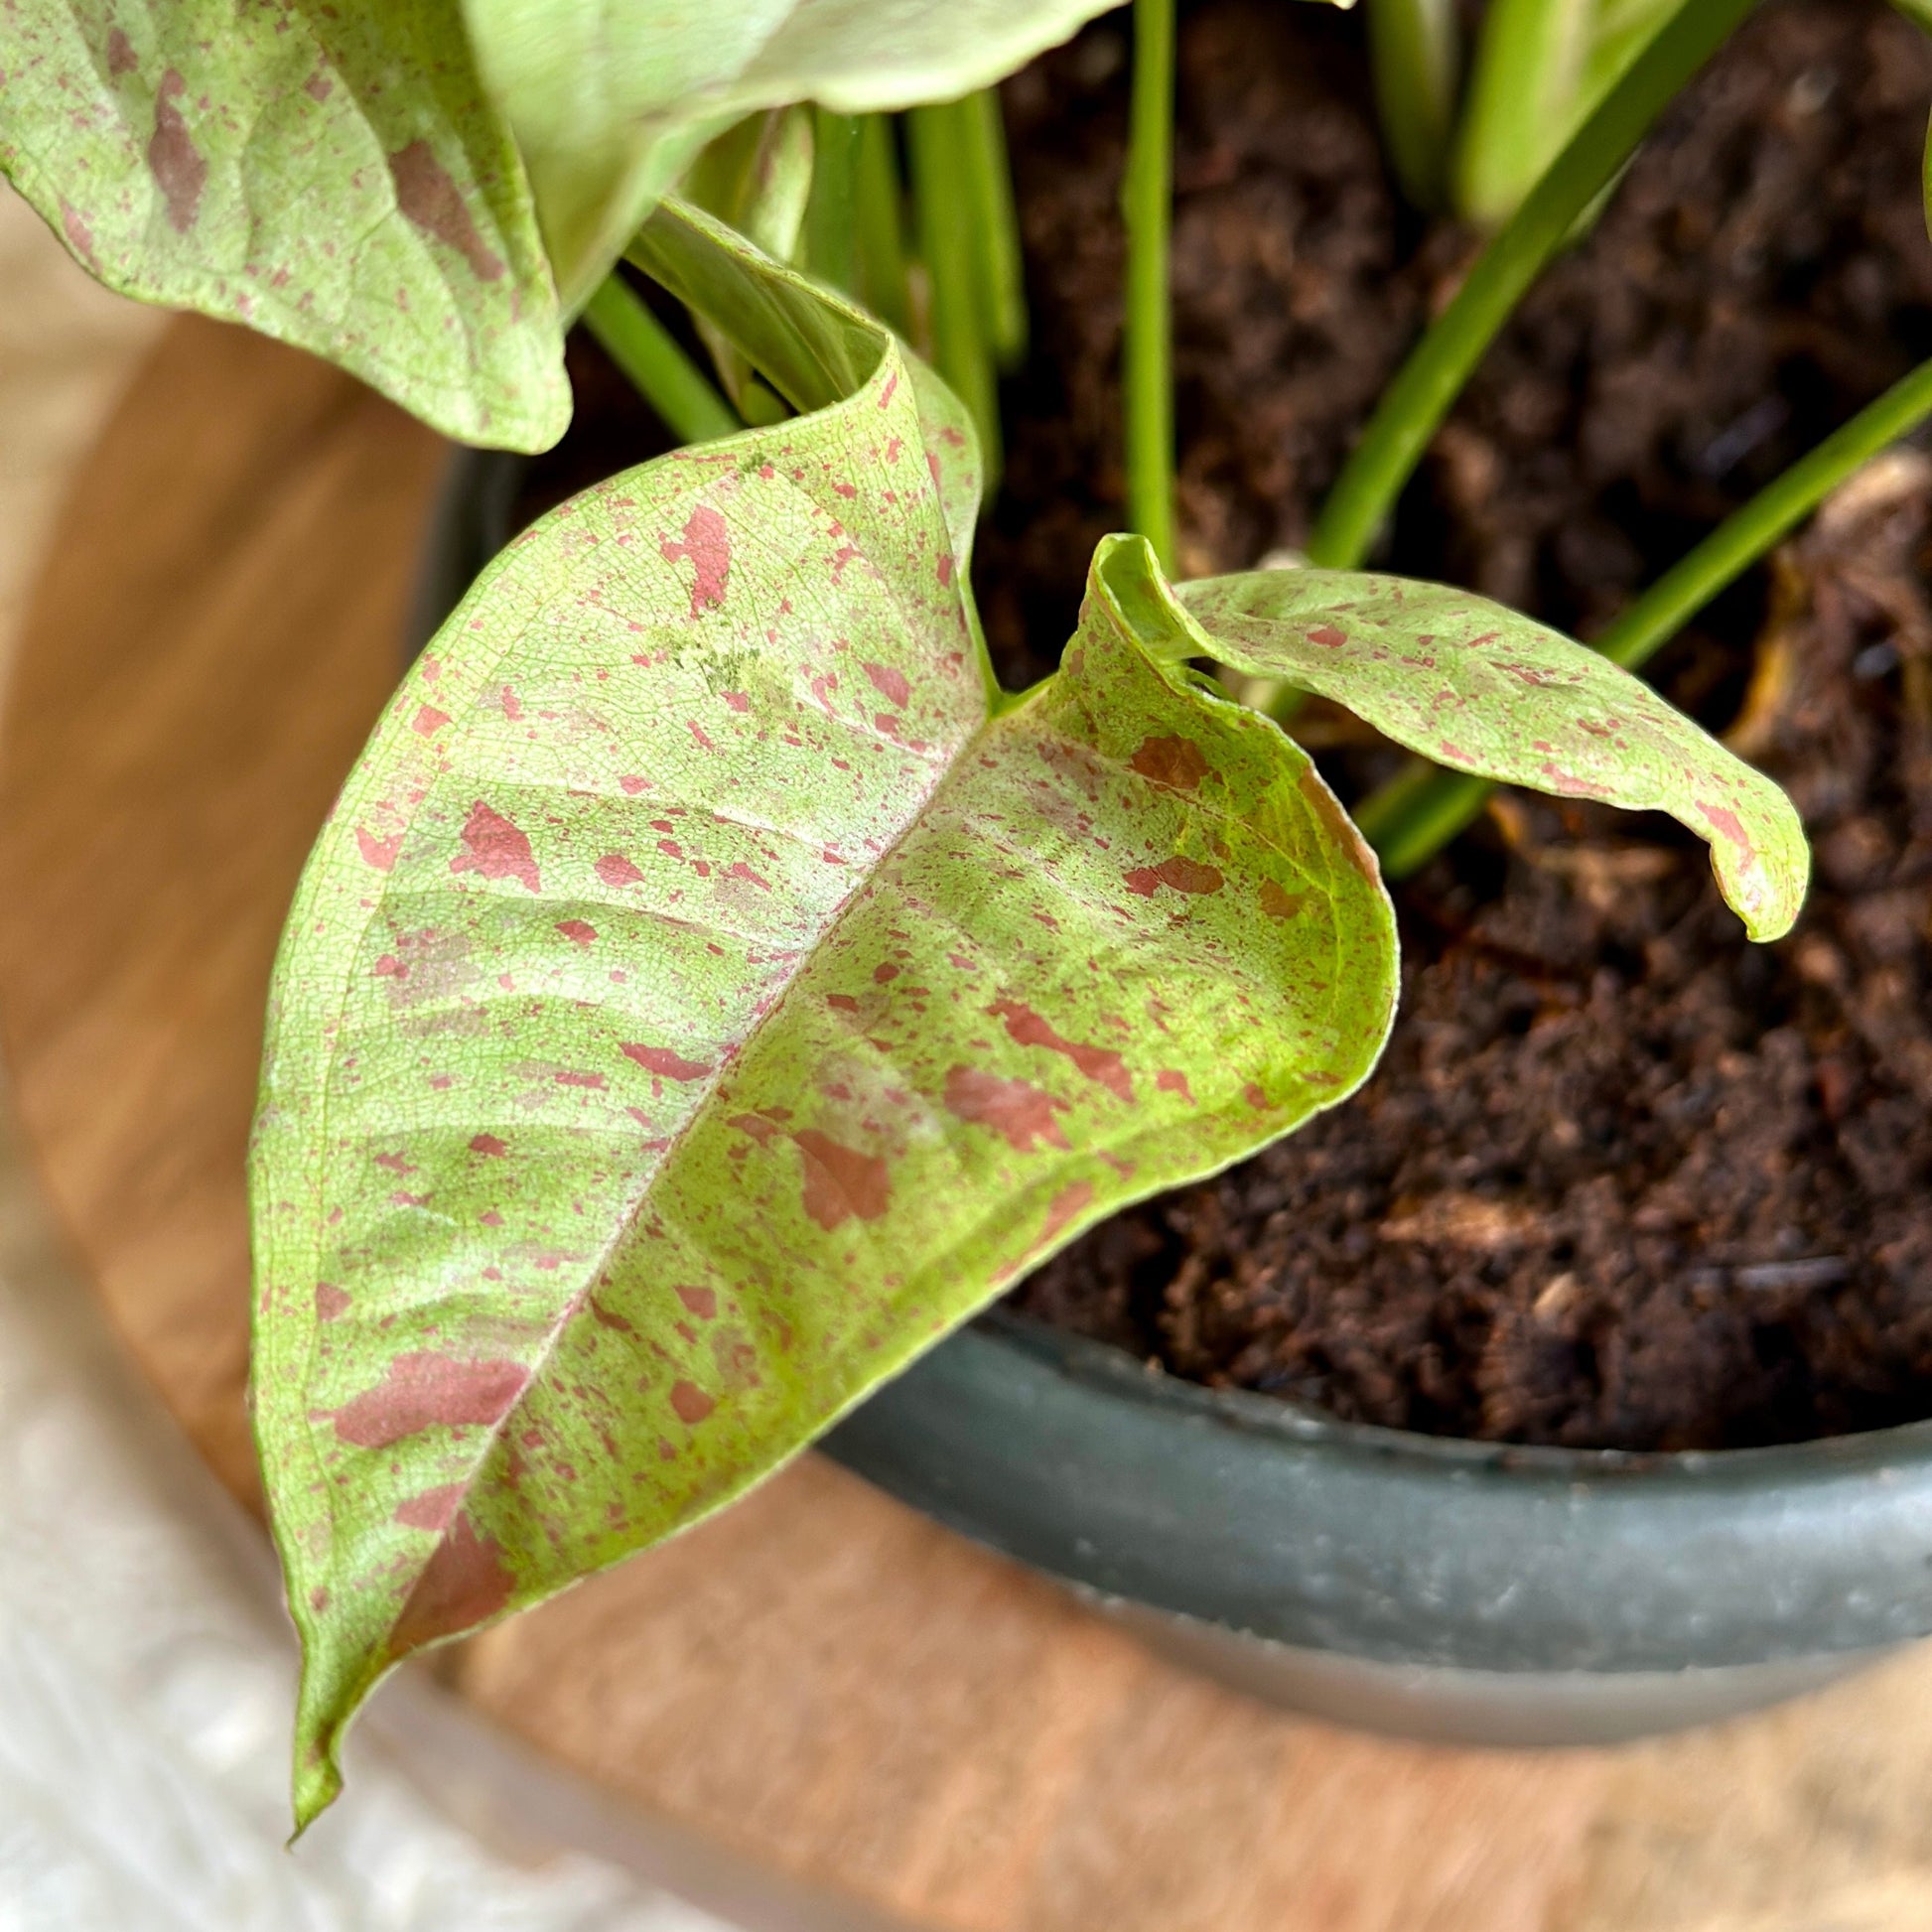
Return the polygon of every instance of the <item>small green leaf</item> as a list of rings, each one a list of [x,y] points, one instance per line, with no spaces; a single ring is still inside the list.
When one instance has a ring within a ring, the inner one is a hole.
[[[840,112],[860,113],[954,97],[997,80],[1118,0],[867,0],[867,4],[825,4],[823,0],[725,0],[697,9],[679,0],[465,0],[483,74],[510,117],[534,184],[547,239],[567,305],[580,305],[629,240],[650,207],[708,139],[748,113],[809,99]]]
[[[1308,569],[1227,576],[1186,585],[1177,596],[1200,629],[1196,648],[1233,668],[1288,683],[1339,703],[1400,745],[1451,769],[1556,794],[1668,813],[1710,844],[1719,886],[1755,939],[1773,939],[1789,929],[1802,905],[1809,879],[1809,852],[1797,814],[1782,792],[1636,679],[1600,655],[1503,607],[1454,589],[1387,577]]]
[[[343,1725],[397,1659],[541,1598],[717,1509],[1075,1233],[1126,1202],[1225,1166],[1350,1092],[1376,1060],[1394,1009],[1395,930],[1373,859],[1302,752],[1266,720],[1217,696],[1178,663],[1188,629],[1138,538],[1103,544],[1063,672],[1019,700],[994,690],[965,588],[978,480],[958,404],[881,329],[691,210],[667,205],[641,243],[655,273],[741,331],[740,345],[814,414],[638,468],[571,501],[522,536],[479,583],[413,671],[347,783],[302,881],[277,970],[252,1172],[257,1267],[253,1399],[273,1521],[305,1653],[295,1787],[304,1821],[334,1796]]]
[[[556,300],[528,193],[508,132],[482,96],[455,0],[345,9],[307,0],[272,8],[204,0],[119,9],[85,0],[33,0],[0,9],[0,168],[101,282],[130,296],[239,322],[337,361],[445,433],[470,442],[540,451],[558,440],[571,414]]]

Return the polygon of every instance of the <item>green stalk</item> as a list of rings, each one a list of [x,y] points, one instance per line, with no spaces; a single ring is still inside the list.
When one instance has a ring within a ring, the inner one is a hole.
[[[635,388],[682,444],[702,443],[737,433],[744,425],[729,404],[638,296],[617,273],[611,274],[592,294],[582,314],[583,322]]]
[[[1359,568],[1425,450],[1500,328],[1598,194],[1610,183],[1660,114],[1756,4],[1756,0],[1692,0],[1653,39],[1596,107],[1519,209],[1472,266],[1459,292],[1425,336],[1387,391],[1322,511],[1308,550],[1311,563],[1328,568]]]
[[[1932,360],[1909,374],[1744,505],[1644,594],[1592,645],[1626,670],[1641,666],[1697,614],[1766,554],[1867,462],[1932,417]],[[1381,856],[1385,873],[1397,879],[1415,871],[1478,815],[1492,785],[1467,774],[1445,772],[1418,759],[1366,800],[1354,817]]]
[[[1378,115],[1386,148],[1403,191],[1412,204],[1427,211],[1441,210],[1448,199],[1449,163],[1461,55],[1460,29],[1454,0],[1368,0],[1366,18]]]
[[[1023,254],[999,89],[988,86],[960,102],[976,284],[982,332],[1001,369],[1016,368],[1026,357],[1028,330]]]
[[[1927,31],[1932,33],[1932,0],[1891,0],[1895,10]]]
[[[1490,0],[1477,44],[1455,166],[1455,197],[1460,213],[1483,226],[1495,226],[1512,214],[1552,161],[1573,121],[1598,0]]]
[[[1148,539],[1165,572],[1175,573],[1171,314],[1169,286],[1175,52],[1175,0],[1134,0],[1135,39],[1129,149],[1123,199],[1127,234],[1126,297],[1123,373],[1128,521],[1132,529]]]
[[[906,115],[920,251],[929,278],[933,359],[940,375],[967,406],[979,435],[989,500],[1000,466],[1000,430],[995,366],[982,325],[975,271],[975,244],[971,229],[967,122],[971,111],[965,101],[915,107]]]
[[[813,174],[805,221],[805,260],[810,273],[848,294],[857,293],[856,182],[860,127],[857,118],[813,106]]]
[[[861,117],[855,162],[854,212],[858,294],[865,305],[905,341],[910,339],[912,325],[903,230],[903,192],[891,119],[881,113]]]

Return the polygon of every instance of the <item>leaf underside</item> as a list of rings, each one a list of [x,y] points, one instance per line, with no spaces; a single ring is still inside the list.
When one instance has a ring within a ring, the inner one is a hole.
[[[1283,681],[1340,704],[1401,745],[1449,768],[1556,794],[1668,813],[1708,843],[1719,887],[1754,939],[1773,939],[1791,928],[1806,896],[1811,859],[1798,815],[1777,785],[1723,748],[1645,685],[1598,654],[1504,607],[1449,587],[1386,577],[1311,569],[1251,573],[1195,582],[1179,589],[1178,600],[1199,628],[1197,648],[1235,669]]]
[[[302,0],[275,9],[205,0],[129,6],[51,1],[0,10],[0,167],[89,272],[121,293],[241,323],[337,361],[445,433],[470,441],[536,451],[557,441],[571,411],[556,300],[528,190],[505,126],[483,99],[455,0],[345,9]]]
[[[1164,646],[1185,627],[1137,541],[1104,552],[1063,673],[1018,702],[993,692],[963,583],[977,483],[959,406],[883,335],[685,210],[658,214],[666,256],[731,261],[777,302],[819,309],[832,354],[871,345],[857,392],[811,416],[643,467],[576,498],[513,544],[455,614],[394,701],[322,836],[293,909],[276,981],[253,1169],[258,1285],[253,1392],[264,1471],[305,1656],[296,1787],[305,1820],[334,1794],[341,1726],[397,1658],[539,1598],[697,1519],[741,1491],[1055,1247],[1121,1204],[1232,1162],[1352,1089],[1374,1063],[1393,1011],[1396,942],[1374,862],[1302,753],[1266,721],[1201,689]]]
[[[586,297],[704,141],[749,113],[809,99],[848,113],[896,108],[954,97],[990,83],[1070,35],[1117,0],[739,0],[706,9],[666,0],[465,0],[483,69],[510,117],[531,175],[560,285],[572,307]]]

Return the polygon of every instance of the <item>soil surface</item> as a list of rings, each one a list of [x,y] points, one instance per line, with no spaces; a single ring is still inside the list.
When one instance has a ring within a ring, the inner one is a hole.
[[[1513,1442],[1673,1449],[1791,1441],[1932,1415],[1932,618],[1926,600],[1932,465],[1908,453],[1870,471],[1797,545],[1729,596],[1652,668],[1656,681],[1789,787],[1818,846],[1818,887],[1792,938],[1753,949],[1714,895],[1702,851],[1662,822],[1513,798],[1399,896],[1408,952],[1404,1010],[1385,1065],[1359,1096],[1237,1171],[1120,1217],[1079,1242],[1019,1292],[1019,1306],[1200,1381],[1266,1391],[1380,1425]],[[1722,516],[1932,348],[1932,268],[1918,187],[1932,45],[1873,0],[1788,0],[1761,13],[1672,115],[1586,245],[1550,273],[1483,370],[1405,505],[1384,562],[1476,588],[1587,636]],[[1467,238],[1407,215],[1381,173],[1352,25],[1314,10],[1213,0],[1183,22],[1175,247],[1182,519],[1189,572],[1242,568],[1299,537],[1379,386],[1468,258]],[[1011,466],[979,570],[994,644],[1010,679],[1039,675],[1070,624],[1092,540],[1121,519],[1116,400],[1125,40],[1106,22],[1009,85],[1038,351],[1010,394]],[[1359,728],[1316,709],[1297,725],[1346,790],[1387,767]]]

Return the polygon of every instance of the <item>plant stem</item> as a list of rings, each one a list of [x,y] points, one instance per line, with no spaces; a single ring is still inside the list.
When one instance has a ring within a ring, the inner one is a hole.
[[[702,443],[737,433],[744,425],[726,400],[638,296],[616,272],[593,291],[581,319],[633,386],[683,444]]]
[[[1455,167],[1456,202],[1462,215],[1484,226],[1495,226],[1512,214],[1548,166],[1571,128],[1598,0],[1491,0],[1478,38]]]
[[[857,273],[856,220],[856,181],[860,126],[857,118],[813,106],[813,173],[805,222],[805,259],[811,274],[847,293],[856,293]]]
[[[1425,450],[1501,326],[1595,197],[1607,186],[1663,110],[1756,4],[1756,0],[1691,0],[1653,39],[1596,107],[1518,210],[1471,268],[1458,294],[1425,336],[1387,391],[1323,509],[1308,549],[1311,563],[1328,568],[1359,568]]]
[[[1025,358],[1029,334],[1022,247],[999,88],[988,86],[960,102],[970,219],[982,331],[999,367],[1012,370]]]
[[[1366,18],[1379,120],[1386,148],[1403,191],[1413,205],[1427,211],[1438,211],[1447,202],[1450,151],[1461,57],[1460,29],[1454,0],[1368,0]]]
[[[978,432],[989,500],[1000,466],[1000,430],[995,366],[981,322],[981,305],[976,292],[975,247],[969,214],[971,205],[967,102],[955,101],[913,108],[906,117],[920,251],[930,282],[933,358],[939,373],[965,404]]]
[[[1910,373],[1745,504],[1645,593],[1592,645],[1622,668],[1635,670],[1681,630],[1686,622],[1766,554],[1869,460],[1932,417],[1932,360]],[[1365,801],[1355,820],[1381,855],[1386,874],[1399,879],[1417,869],[1477,816],[1492,786],[1467,774],[1445,772],[1418,759]]]
[[[854,209],[858,293],[866,306],[903,339],[909,339],[912,327],[903,232],[903,192],[891,119],[881,113],[861,118],[855,163]]]
[[[1895,10],[1927,31],[1932,33],[1932,0],[1891,0]]]
[[[1170,262],[1173,128],[1175,81],[1175,0],[1134,0],[1135,39],[1129,147],[1123,201],[1127,232],[1126,303],[1123,373],[1128,521],[1132,529],[1148,539],[1164,571],[1175,571]]]

